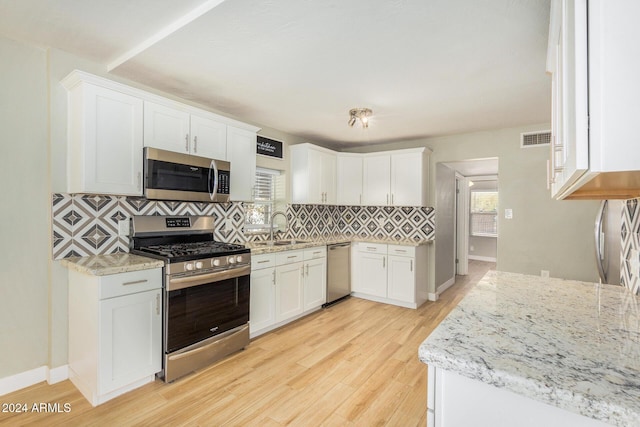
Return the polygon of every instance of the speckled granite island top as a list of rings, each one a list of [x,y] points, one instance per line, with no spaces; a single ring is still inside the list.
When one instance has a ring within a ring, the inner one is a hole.
[[[68,268],[74,269],[82,273],[98,276],[100,276],[162,267],[164,263],[163,261],[133,254],[125,253],[119,253],[115,254],[83,257],[68,258],[61,261],[62,265]]]
[[[618,426],[640,426],[640,298],[621,286],[601,285],[509,273],[490,271],[420,346],[419,357],[424,363],[502,388],[555,406]]]

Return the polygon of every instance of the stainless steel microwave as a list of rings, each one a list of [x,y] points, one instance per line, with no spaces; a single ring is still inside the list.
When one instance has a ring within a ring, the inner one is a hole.
[[[146,198],[157,200],[216,202],[228,202],[230,198],[230,162],[212,159],[192,155],[145,147],[144,152],[144,194]]]

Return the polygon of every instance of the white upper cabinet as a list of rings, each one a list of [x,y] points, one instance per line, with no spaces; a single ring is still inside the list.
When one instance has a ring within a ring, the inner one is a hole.
[[[142,124],[143,100],[119,91],[94,84],[76,74],[69,76],[62,82],[69,92],[68,128],[68,193],[90,193],[128,195],[138,196],[142,194],[143,148],[143,129]]]
[[[227,126],[223,123],[218,122],[208,118],[192,114],[190,120],[192,153],[199,156],[222,160],[227,160]]]
[[[307,143],[290,146],[291,160],[291,175],[292,203],[305,204],[325,204],[387,206],[425,206],[428,202],[429,158],[431,151],[427,148],[407,149],[364,154],[350,153],[339,153]]]
[[[337,197],[336,201],[338,205],[358,205],[362,204],[363,181],[363,160],[362,155],[349,153],[337,153],[337,184]]]
[[[640,93],[640,48],[640,28],[632,18],[640,15],[640,2],[633,0],[552,0],[546,70],[552,74],[552,144],[549,168],[549,184],[552,196],[558,199],[593,199],[632,198],[640,196],[640,152],[634,139],[637,119],[640,115],[640,104],[636,101]]]
[[[190,116],[187,112],[156,103],[145,101],[144,106],[144,146],[167,150],[176,152],[191,153],[190,134]]]
[[[390,187],[391,193],[391,205],[400,206],[426,206],[428,195],[428,158],[424,149],[414,151],[400,152],[396,154],[392,154],[390,159],[391,165]]]
[[[144,145],[150,147],[222,160],[227,160],[227,125],[208,118],[203,115],[195,115],[183,110],[152,102],[146,101],[144,105]]]
[[[227,128],[227,159],[231,164],[231,176],[230,199],[233,201],[252,201],[253,189],[255,180],[256,162],[256,132],[229,126]]]
[[[256,154],[256,135],[259,128],[93,75],[75,69],[61,83],[69,92],[68,192],[73,193],[89,193],[139,196],[143,194],[143,147],[146,146],[231,162],[231,201],[247,201],[251,199],[255,176]]]
[[[390,155],[386,154],[374,155],[364,157],[363,162],[363,190],[362,205],[372,205],[385,206],[390,204],[390,182],[391,170]]]
[[[336,156],[335,152],[309,144],[298,144],[290,147],[291,161],[291,177],[292,203],[297,204],[336,204]]]
[[[431,150],[420,148],[365,155],[363,162],[363,190],[362,205],[397,206],[424,206],[428,203],[429,155]]]

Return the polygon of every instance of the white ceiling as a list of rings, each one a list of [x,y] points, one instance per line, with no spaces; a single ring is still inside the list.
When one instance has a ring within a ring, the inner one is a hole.
[[[548,122],[550,118],[550,78],[544,73],[550,0],[209,0],[56,0],[0,0],[0,35],[53,47],[102,63],[110,72],[192,101],[251,123],[276,129],[339,149],[351,146]],[[370,107],[374,112],[369,129],[347,127],[349,108]]]

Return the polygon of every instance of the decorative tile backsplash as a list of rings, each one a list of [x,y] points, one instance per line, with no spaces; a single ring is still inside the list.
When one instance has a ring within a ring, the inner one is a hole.
[[[244,235],[245,208],[241,202],[211,203],[156,201],[136,197],[56,193],[52,195],[53,237],[53,258],[60,259],[75,256],[84,256],[124,252],[128,252],[129,238],[118,235],[118,222],[136,215],[212,215],[215,219],[214,237],[217,241],[242,243],[251,240],[262,240],[269,238],[267,234]],[[288,229],[281,238],[304,238],[324,236],[354,235],[366,237],[389,237],[400,240],[404,239],[421,240],[434,238],[434,208],[412,207],[341,206],[313,205],[289,205],[287,209]]]
[[[128,220],[135,215],[212,215],[215,219],[214,239],[226,242],[243,242],[247,240],[242,232],[245,217],[242,203],[209,203],[156,201],[133,197],[103,195],[69,194],[55,193],[52,197],[53,233],[53,259],[60,259],[75,256],[84,256],[122,252],[128,252],[129,238],[118,235],[118,221]],[[224,229],[228,222],[233,226],[229,229]]]
[[[631,264],[632,256],[632,250],[640,251],[640,208],[639,203],[640,199],[631,199],[626,201],[623,210],[622,218],[621,237],[621,284],[632,290],[633,293],[640,294],[640,278],[636,275],[632,274]]]

